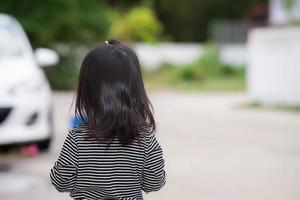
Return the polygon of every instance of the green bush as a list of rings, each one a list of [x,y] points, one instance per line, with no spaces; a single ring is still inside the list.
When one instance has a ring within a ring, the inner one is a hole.
[[[204,45],[204,49],[203,53],[197,62],[204,66],[212,68],[216,68],[219,67],[220,63],[220,55],[219,57],[220,50],[218,46],[216,44],[212,43],[208,43]]]
[[[184,80],[202,80],[212,78],[223,78],[243,75],[245,71],[241,68],[234,68],[236,67],[221,62],[219,54],[220,52],[219,48],[216,44],[210,43],[209,43],[204,46],[204,50],[203,53],[199,59],[198,59],[194,62],[188,65],[179,68],[174,74],[175,74],[175,78],[173,79]]]
[[[175,82],[176,81],[186,81],[201,80],[203,77],[203,72],[201,68],[196,68],[195,66],[191,65],[187,65],[183,66],[174,68],[175,69],[171,76],[171,80]]]
[[[176,71],[176,78],[180,78],[178,79],[186,81],[191,80],[195,80],[197,77],[193,70],[193,68],[189,66],[185,66],[185,67],[180,68],[177,70]]]
[[[204,46],[204,51],[202,55],[192,63],[181,66],[179,66],[172,64],[164,64],[159,68],[153,71],[144,73],[145,83],[147,89],[168,89],[191,90],[214,91],[239,91],[245,89],[245,68],[242,67],[238,68],[221,62],[219,55],[219,47],[216,45],[211,43]]]
[[[74,53],[61,54],[60,52],[60,61],[58,65],[52,67],[48,67],[44,70],[47,77],[52,88],[52,89],[57,90],[70,90],[75,89],[76,85],[77,78],[79,73],[79,66],[77,66],[76,60],[77,60],[74,54]]]
[[[116,20],[112,24],[109,31],[109,35],[119,38],[125,41],[137,41],[154,42],[158,42],[161,36],[162,32],[162,26],[156,16],[154,11],[152,9],[145,7],[137,7],[132,9],[127,13],[124,16],[122,15]]]
[[[33,46],[44,46],[49,47],[58,42],[68,43],[66,42],[88,43],[92,43],[96,41],[103,40],[107,37],[107,32],[112,20],[111,16],[115,10],[103,1],[91,0],[86,1],[78,0],[45,0],[41,1],[31,0],[22,1],[18,0],[10,0],[8,1],[0,1],[0,12],[9,14],[17,18],[24,28]]]
[[[242,67],[236,68],[227,64],[223,64],[222,66],[221,64],[220,72],[222,77],[226,77],[239,76],[243,76],[245,72],[244,67]]]

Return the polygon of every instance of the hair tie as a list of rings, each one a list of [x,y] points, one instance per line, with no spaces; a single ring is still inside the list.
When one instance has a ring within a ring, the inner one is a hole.
[[[108,41],[105,41],[105,44],[109,44]]]

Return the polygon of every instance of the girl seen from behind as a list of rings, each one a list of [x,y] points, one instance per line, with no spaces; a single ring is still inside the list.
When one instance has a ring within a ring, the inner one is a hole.
[[[69,192],[72,199],[98,199],[143,200],[142,191],[148,192],[157,191],[165,185],[164,159],[161,147],[154,134],[155,128],[155,121],[153,116],[152,107],[145,90],[143,82],[141,69],[138,58],[134,51],[116,40],[111,39],[103,44],[98,48],[88,53],[83,62],[80,71],[75,110],[76,117],[82,119],[82,123],[71,130],[67,136],[60,154],[50,173],[51,182],[59,192]]]

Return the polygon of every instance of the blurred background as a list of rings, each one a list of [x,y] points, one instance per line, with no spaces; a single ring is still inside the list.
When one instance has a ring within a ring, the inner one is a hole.
[[[167,176],[167,185],[159,192],[146,195],[144,199],[163,200],[169,199],[242,200],[300,200],[300,12],[300,0],[187,0],[183,1],[167,0],[91,0],[87,1],[79,0],[10,0],[0,2],[0,199],[6,200],[27,199],[69,199],[68,194],[58,193],[50,183],[49,172],[56,160],[68,131],[76,122],[73,118],[74,112],[72,105],[77,78],[82,60],[89,51],[104,43],[109,38],[114,37],[122,40],[136,51],[142,64],[145,84],[150,98],[154,106],[158,128],[157,135],[165,153]]]

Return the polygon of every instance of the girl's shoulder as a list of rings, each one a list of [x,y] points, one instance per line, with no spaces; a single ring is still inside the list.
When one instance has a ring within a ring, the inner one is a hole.
[[[157,140],[155,132],[147,132],[149,133],[145,133],[143,136],[143,141],[145,145],[146,146],[150,146],[154,144],[154,143],[158,143],[158,140]]]
[[[89,132],[88,127],[86,123],[81,123],[76,126],[70,129],[70,134],[74,134],[72,135],[79,137],[77,136],[82,136]]]

